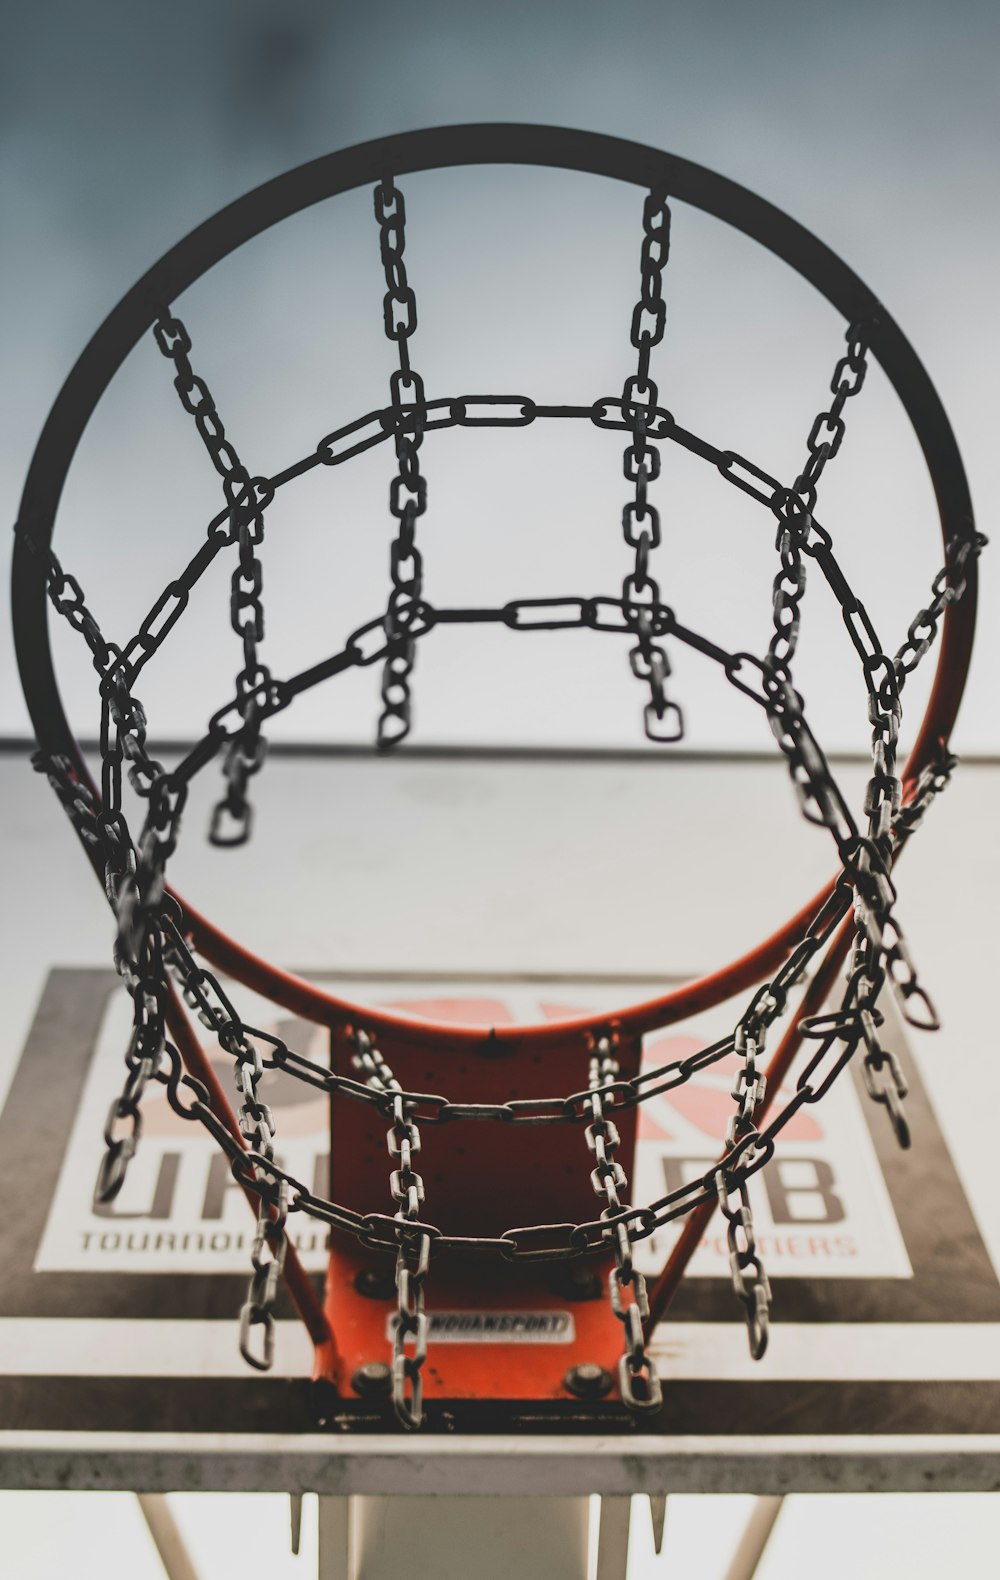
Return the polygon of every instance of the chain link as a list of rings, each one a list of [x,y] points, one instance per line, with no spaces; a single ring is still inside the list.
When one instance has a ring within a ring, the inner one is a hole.
[[[827,463],[839,450],[845,432],[844,403],[862,388],[866,370],[865,335],[857,324],[847,332],[848,351],[838,362],[830,385],[835,400],[815,420],[808,439],[809,460],[790,491],[775,507],[780,521],[777,545],[782,565],[774,584],[774,630],[767,657],[768,712],[775,737],[786,756],[805,816],[826,826],[834,837],[845,873],[853,880],[858,926],[848,1000],[858,1012],[849,1022],[866,1045],[865,1068],[870,1091],[888,1108],[901,1144],[908,1144],[908,1133],[898,1106],[905,1093],[875,1032],[880,1019],[875,1003],[888,976],[910,1023],[931,1027],[938,1024],[933,1006],[919,982],[900,927],[892,911],[896,896],[889,874],[892,860],[892,822],[900,807],[901,783],[894,770],[901,712],[898,668],[884,653],[868,613],[852,591],[833,554],[829,534],[814,520],[818,484]],[[860,657],[869,698],[873,768],[866,792],[867,837],[861,837],[820,749],[804,721],[801,698],[791,684],[790,666],[796,647],[805,575],[803,554],[815,558],[840,603],[845,623]],[[890,1098],[884,1076],[893,1079]]]
[[[658,389],[650,374],[651,348],[663,339],[666,311],[662,290],[662,277],[669,253],[671,212],[664,193],[654,190],[644,198],[641,264],[641,293],[633,311],[631,341],[638,354],[636,373],[624,382],[620,408],[631,424],[632,443],[624,450],[623,476],[634,485],[633,497],[622,510],[622,528],[626,544],[634,550],[634,564],[622,587],[623,610],[637,639],[628,656],[633,676],[647,683],[651,694],[643,715],[646,738],[659,743],[677,742],[684,736],[683,717],[678,704],[667,699],[666,682],[671,670],[665,649],[654,641],[650,606],[660,603],[660,589],[649,568],[649,555],[661,542],[660,513],[648,498],[648,485],[659,477],[661,463],[659,449],[649,441],[649,421],[657,409]]]
[[[761,1360],[767,1346],[769,1318],[770,1286],[757,1250],[746,1179],[738,1179],[731,1184],[724,1168],[719,1168],[715,1175],[718,1203],[727,1225],[727,1239],[733,1288],[745,1310],[751,1358]],[[739,1197],[739,1206],[734,1208],[729,1200],[734,1187]]]
[[[933,581],[931,602],[918,613],[908,629],[907,638],[895,656],[894,663],[900,687],[905,676],[912,672],[933,645],[939,622],[949,605],[959,600],[964,595],[968,563],[977,557],[988,541],[982,533],[976,533],[971,537],[960,538],[956,536],[950,539],[947,548],[945,564]]]
[[[410,1106],[391,1070],[366,1032],[357,1029],[353,1035],[356,1052],[352,1063],[363,1073],[371,1090],[391,1098],[392,1118],[387,1134],[388,1151],[395,1166],[390,1175],[390,1193],[398,1208],[395,1213],[397,1249],[395,1276],[397,1310],[393,1333],[392,1387],[394,1408],[399,1421],[408,1428],[420,1427],[423,1416],[422,1370],[426,1359],[428,1330],[423,1287],[429,1267],[431,1235],[419,1225],[425,1192],[423,1180],[412,1164],[421,1147],[419,1131],[411,1116]]]
[[[281,1284],[287,1250],[288,1184],[282,1179],[278,1184],[276,1202],[268,1196],[260,1194],[256,1230],[251,1256],[253,1270],[246,1299],[240,1313],[240,1352],[246,1362],[256,1369],[266,1371],[273,1366],[275,1343],[274,1309]],[[254,1348],[254,1331],[261,1328],[260,1350]]]
[[[104,831],[107,807],[100,808],[88,786],[76,777],[67,759],[36,756],[35,765],[47,773],[86,844],[108,852],[104,884],[119,919],[114,958],[133,1004],[133,1026],[125,1058],[127,1073],[124,1089],[111,1105],[104,1133],[106,1148],[95,1189],[95,1202],[105,1205],[118,1195],[141,1134],[141,1099],[150,1079],[165,1080],[170,1056],[165,1034],[167,965],[176,966],[181,957],[180,940],[165,887],[165,864],[174,847],[187,787],[175,788],[163,768],[146,755],[144,722],[137,704],[131,703],[131,735],[118,736],[128,744],[117,752],[118,768],[124,755],[132,757],[136,788],[148,796],[149,810],[132,859],[118,865],[119,843],[108,846]],[[240,1323],[240,1349],[250,1364],[268,1370],[273,1358],[273,1309],[285,1260],[287,1204],[279,1187],[277,1195],[260,1193],[258,1224],[252,1254],[253,1275]],[[216,982],[215,991],[230,1013],[205,1021],[217,1030],[222,1047],[237,1058],[238,1120],[248,1151],[266,1166],[273,1162],[273,1116],[256,1092],[264,1068],[261,1056]],[[112,777],[113,828],[117,831],[120,815],[120,771]],[[263,1353],[255,1356],[251,1348],[251,1328],[263,1326]],[[184,992],[190,1003],[197,998],[189,979]],[[253,1173],[243,1179],[257,1189]]]
[[[800,607],[807,580],[802,555],[808,550],[813,529],[819,481],[829,461],[839,452],[845,429],[843,411],[846,400],[861,391],[866,371],[866,342],[863,328],[855,323],[846,330],[848,352],[838,360],[830,385],[834,398],[830,406],[816,416],[807,440],[807,461],[790,489],[774,505],[779,524],[776,546],[781,564],[773,584],[773,632],[768,651],[768,669],[786,682],[790,679],[790,665],[796,649],[800,619]]]
[[[388,651],[380,684],[383,709],[378,722],[378,746],[394,746],[407,737],[411,726],[410,678],[415,662],[415,643],[410,629],[419,610],[423,577],[422,554],[415,541],[416,521],[426,508],[426,483],[420,471],[419,454],[426,418],[423,380],[411,365],[409,341],[417,326],[416,298],[408,280],[403,256],[405,245],[405,205],[403,194],[388,177],[374,190],[374,209],[379,228],[380,250],[387,288],[383,301],[385,333],[398,349],[398,367],[390,379],[393,427],[398,472],[390,487],[390,511],[397,521],[397,536],[390,549],[391,592],[384,623]]]
[[[248,1179],[259,1198],[257,1226],[251,1257],[253,1270],[240,1321],[240,1348],[245,1360],[258,1369],[269,1370],[274,1360],[274,1312],[287,1249],[288,1186],[286,1180],[278,1180],[275,1195],[260,1188],[274,1161],[274,1118],[270,1106],[260,1100],[258,1088],[266,1066],[255,1039],[243,1032],[238,1034],[232,1022],[222,1044],[235,1060],[235,1080],[238,1096],[237,1119],[248,1153],[256,1165]],[[262,1347],[258,1352],[253,1349],[254,1329],[262,1329]]]
[[[622,1402],[636,1412],[658,1409],[663,1401],[659,1378],[646,1353],[643,1324],[650,1315],[645,1278],[634,1266],[629,1221],[621,1216],[624,1205],[620,1194],[628,1187],[625,1172],[615,1156],[621,1137],[608,1113],[615,1107],[620,1066],[613,1056],[611,1039],[599,1038],[591,1055],[587,1108],[591,1119],[585,1129],[586,1143],[596,1162],[590,1178],[597,1197],[607,1203],[601,1214],[616,1259],[608,1280],[611,1310],[624,1327],[624,1350],[619,1366],[619,1383]]]
[[[255,484],[227,434],[205,379],[194,373],[190,360],[192,342],[184,322],[164,310],[153,328],[159,350],[175,367],[175,386],[184,409],[191,414],[213,464],[222,479],[228,517],[237,542],[239,560],[231,576],[230,613],[231,627],[242,643],[243,664],[236,682],[243,728],[229,745],[225,761],[226,795],[214,806],[208,838],[216,846],[236,846],[247,842],[252,828],[252,810],[246,794],[248,779],[262,767],[267,743],[262,735],[258,691],[270,679],[270,671],[260,662],[258,648],[264,637],[263,578],[262,566],[256,550],[264,535],[264,513]]]

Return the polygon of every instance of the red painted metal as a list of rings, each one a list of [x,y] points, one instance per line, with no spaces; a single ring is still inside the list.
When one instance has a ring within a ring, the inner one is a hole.
[[[587,1258],[584,1266],[600,1273],[601,1293],[596,1300],[573,1301],[566,1293],[581,1262],[514,1264],[493,1253],[433,1252],[433,1274],[425,1286],[429,1314],[449,1312],[563,1313],[566,1336],[561,1342],[433,1342],[424,1375],[425,1393],[444,1398],[544,1398],[561,1396],[566,1370],[585,1361],[614,1372],[622,1349],[622,1326],[611,1312],[607,1296],[608,1257]],[[494,1236],[523,1225],[577,1223],[599,1217],[601,1204],[589,1179],[592,1163],[582,1124],[509,1125],[460,1120],[420,1126],[421,1148],[415,1164],[425,1183],[427,1217],[447,1235]],[[424,1025],[424,1047],[407,1038],[380,1040],[380,1050],[404,1089],[447,1093],[452,1102],[501,1103],[517,1098],[550,1097],[586,1090],[590,1052],[584,1039],[564,1034],[542,1054],[491,1038],[489,1025],[477,1029],[477,1046],[469,1049],[438,1046],[435,1027]],[[354,1281],[361,1270],[392,1272],[393,1256],[362,1250],[351,1237],[333,1235],[325,1310],[342,1356],[342,1381],[367,1361],[387,1359],[393,1299],[381,1301],[357,1294]],[[396,1210],[387,1189],[390,1163],[383,1115],[336,1093],[331,1101],[331,1198],[359,1212]],[[637,1110],[631,1107],[615,1115],[621,1140],[617,1155],[630,1179],[634,1171]],[[624,1079],[638,1075],[642,1045],[635,1039],[621,1043],[615,1052]],[[350,1038],[336,1034],[331,1038],[333,1070],[355,1077]]]
[[[559,1283],[567,1279],[567,1264],[514,1265],[454,1254],[433,1257],[426,1288],[426,1307],[432,1324],[427,1360],[422,1372],[424,1394],[429,1400],[470,1399],[544,1400],[570,1397],[564,1384],[568,1370],[585,1363],[600,1365],[615,1381],[622,1348],[622,1325],[611,1313],[607,1292],[609,1260],[605,1257],[588,1258],[586,1265],[600,1274],[600,1289],[593,1299],[571,1299]],[[336,1332],[339,1363],[318,1374],[329,1376],[346,1395],[355,1372],[364,1364],[390,1361],[394,1294],[375,1299],[359,1293],[355,1282],[362,1271],[380,1271],[391,1287],[394,1257],[363,1251],[355,1242],[339,1236],[331,1251],[327,1278],[326,1311],[331,1328]],[[535,1318],[555,1333],[555,1340],[512,1342],[476,1334],[476,1318],[490,1317]],[[434,1330],[434,1319],[448,1318],[450,1329],[461,1328],[464,1315],[472,1331],[462,1343]]]

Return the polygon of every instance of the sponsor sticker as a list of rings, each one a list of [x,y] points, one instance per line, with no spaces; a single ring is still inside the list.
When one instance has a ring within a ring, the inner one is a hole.
[[[575,1322],[569,1311],[499,1311],[455,1310],[428,1313],[428,1342],[434,1344],[484,1344],[493,1343],[516,1344],[571,1344],[575,1338]],[[393,1313],[387,1320],[386,1336],[391,1341],[399,1318]]]

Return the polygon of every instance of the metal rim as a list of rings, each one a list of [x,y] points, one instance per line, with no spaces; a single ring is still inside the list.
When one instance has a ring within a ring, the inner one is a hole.
[[[206,221],[162,257],[123,298],[87,344],[55,402],[34,454],[23,493],[13,564],[13,623],[19,670],[39,745],[50,754],[66,755],[89,783],[89,776],[63,709],[50,652],[44,556],[35,551],[50,544],[62,488],[89,417],[124,359],[152,325],[157,313],[210,268],[265,229],[325,199],[384,178],[447,167],[507,163],[562,168],[611,178],[646,188],[665,181],[672,197],[715,216],[764,246],[809,281],[846,319],[871,322],[870,348],[903,405],[922,451],[935,492],[943,538],[973,541],[974,527],[968,485],[951,426],[929,377],[901,330],[858,276],[815,236],[770,203],[716,173],[648,146],[589,132],[533,125],[476,124],[432,129],[368,142],[307,163],[253,190]],[[817,895],[771,938],[724,969],[662,997],[617,1013],[531,1028],[497,1028],[512,1041],[550,1042],[609,1021],[638,1032],[670,1023],[758,982],[780,963],[826,895]],[[911,786],[953,726],[965,684],[975,627],[977,581],[974,555],[969,558],[964,597],[946,610],[932,694],[903,778]],[[182,901],[187,926],[207,957],[236,978],[322,1023],[342,1024],[357,1019],[358,1007],[261,962]],[[383,1013],[365,1011],[365,1025],[413,1041],[435,1040],[452,1046],[483,1042],[482,1028],[432,1027]]]

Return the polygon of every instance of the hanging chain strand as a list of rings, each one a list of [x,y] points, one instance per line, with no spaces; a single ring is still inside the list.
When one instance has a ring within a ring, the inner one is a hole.
[[[114,959],[133,1003],[133,1028],[125,1058],[128,1074],[123,1091],[111,1106],[105,1129],[106,1150],[95,1187],[95,1202],[104,1206],[118,1195],[141,1134],[141,1100],[150,1079],[160,1078],[168,1052],[165,1033],[166,967],[163,925],[168,904],[165,889],[166,862],[175,848],[188,786],[176,783],[146,749],[146,721],[143,709],[127,690],[121,662],[105,664],[104,655],[118,652],[102,639],[76,582],[70,594],[81,628],[87,630],[96,665],[102,673],[102,798],[99,812],[87,787],[72,778],[68,762],[46,766],[70,812],[85,829],[84,841],[101,852],[105,866],[105,889],[119,919]],[[280,1188],[276,1200],[261,1194],[252,1261],[254,1271],[240,1323],[240,1347],[246,1361],[261,1370],[271,1368],[274,1338],[273,1309],[285,1260],[287,1203]],[[259,1051],[229,1020],[221,1040],[226,1051],[237,1057],[236,1078],[240,1095],[239,1124],[248,1148],[266,1163],[273,1161],[273,1115],[255,1091],[263,1070]],[[147,800],[148,811],[134,852],[121,811],[121,771],[124,758],[130,762],[129,777],[135,792]],[[65,598],[65,577],[53,554],[49,594],[56,603]],[[263,1349],[259,1357],[251,1351],[251,1328],[263,1327]],[[272,1218],[268,1202],[278,1210]]]
[[[247,1296],[240,1314],[240,1350],[245,1360],[258,1370],[270,1370],[274,1355],[274,1312],[287,1250],[288,1184],[283,1180],[278,1183],[276,1197],[260,1188],[257,1224],[251,1255],[252,1271]],[[259,1099],[258,1087],[264,1072],[263,1057],[253,1037],[235,1032],[235,1027],[227,1038],[228,1050],[235,1059],[235,1081],[240,1100],[237,1111],[238,1124],[254,1166],[251,1178],[255,1189],[267,1179],[268,1167],[274,1163],[274,1118],[270,1107]],[[261,1349],[253,1348],[254,1330],[262,1329]],[[273,1216],[269,1208],[277,1208]]]
[[[240,1352],[244,1360],[255,1369],[265,1371],[272,1369],[275,1350],[275,1325],[274,1310],[281,1284],[287,1250],[288,1184],[283,1180],[278,1183],[276,1198],[260,1193],[255,1236],[251,1253],[252,1273],[246,1299],[240,1313]],[[258,1327],[263,1331],[260,1350],[254,1348],[254,1332]]]
[[[431,1237],[420,1223],[425,1190],[422,1178],[412,1165],[420,1149],[419,1129],[410,1116],[409,1105],[397,1080],[367,1033],[359,1029],[354,1033],[355,1055],[353,1061],[373,1091],[389,1096],[392,1106],[387,1148],[395,1166],[390,1175],[390,1193],[397,1206],[395,1217],[398,1223],[395,1275],[397,1310],[393,1334],[392,1383],[394,1408],[398,1419],[407,1428],[419,1428],[423,1418],[422,1370],[427,1354],[427,1322],[423,1287],[429,1267]]]
[[[888,874],[892,859],[891,821],[899,809],[901,786],[894,770],[900,715],[896,668],[883,652],[865,607],[852,594],[834,558],[828,534],[814,520],[819,481],[826,466],[840,448],[845,432],[844,406],[863,386],[867,365],[864,327],[854,324],[847,330],[847,352],[837,363],[830,386],[835,400],[815,420],[807,442],[808,462],[778,508],[780,569],[774,583],[773,611],[774,631],[768,653],[766,686],[772,730],[786,756],[807,817],[824,824],[834,836],[845,870],[854,882],[857,925],[853,975],[839,1023],[830,1029],[830,1045],[839,1038],[852,1049],[865,1042],[864,1072],[869,1095],[887,1107],[900,1145],[908,1145],[909,1136],[900,1105],[906,1089],[897,1060],[882,1048],[876,1032],[883,1018],[875,1003],[888,976],[909,1021],[929,1026],[937,1024],[933,1007],[919,983],[901,929],[891,911],[896,897]],[[869,698],[873,768],[866,794],[867,838],[861,838],[802,714],[802,702],[791,681],[791,662],[796,649],[805,576],[804,553],[815,557],[840,601],[845,623],[861,659]]]
[[[237,1059],[237,1083],[245,1098],[239,1114],[240,1129],[249,1148],[255,1151],[265,1166],[260,1179],[252,1168],[247,1172],[248,1160],[210,1110],[204,1088],[190,1076],[182,1077],[179,1053],[165,1038],[166,961],[175,957],[164,945],[162,861],[158,894],[140,860],[133,885],[122,885],[116,958],[133,1002],[133,1030],[125,1060],[128,1073],[123,1090],[112,1105],[105,1128],[106,1149],[93,1195],[96,1205],[105,1205],[118,1195],[141,1134],[141,1100],[151,1079],[166,1084],[172,1108],[184,1118],[199,1119],[225,1150],[239,1178],[260,1188],[257,1226],[252,1252],[253,1273],[246,1301],[240,1313],[240,1351],[247,1363],[260,1370],[270,1370],[274,1353],[274,1309],[287,1252],[288,1181],[267,1182],[267,1166],[273,1162],[273,1118],[268,1107],[257,1100],[256,1084],[263,1069],[259,1053],[248,1041],[239,1021],[230,1017],[220,1028],[220,1045]],[[34,765],[48,774],[84,842],[99,846],[103,819],[88,788],[74,778],[67,759],[45,759],[38,753]],[[263,1327],[263,1349],[259,1355],[252,1350],[252,1328]],[[181,1083],[194,1095],[194,1101],[182,1102],[177,1091]],[[137,953],[145,959],[146,975],[135,972]],[[153,842],[162,857],[162,838]]]
[[[243,727],[228,748],[225,764],[226,793],[213,810],[208,838],[217,846],[238,846],[249,840],[252,824],[252,810],[246,794],[248,779],[262,767],[267,745],[262,734],[259,695],[270,679],[270,670],[259,661],[258,648],[264,635],[262,563],[255,552],[264,535],[264,510],[255,484],[225,430],[209,388],[203,379],[194,373],[190,360],[192,341],[183,321],[163,310],[153,330],[160,351],[175,366],[175,386],[184,409],[194,417],[197,430],[222,481],[229,519],[238,549],[238,563],[231,576],[230,617],[232,629],[242,642],[243,664],[235,682]]]
[[[382,748],[396,745],[408,736],[411,725],[410,677],[415,663],[416,644],[411,629],[419,613],[423,576],[421,552],[415,541],[416,522],[426,509],[426,483],[420,471],[419,456],[426,416],[423,380],[411,365],[409,341],[417,326],[416,301],[403,258],[405,243],[405,206],[403,194],[388,177],[374,189],[374,209],[379,228],[380,251],[387,287],[383,302],[385,334],[397,344],[399,364],[390,379],[395,448],[399,472],[390,487],[390,511],[397,521],[397,536],[390,549],[391,590],[384,625],[389,650],[382,672],[381,695],[383,706],[378,725],[377,744]]]
[[[773,583],[773,633],[768,652],[768,667],[772,674],[788,682],[791,678],[790,666],[797,644],[801,605],[806,579],[802,554],[809,551],[820,479],[829,461],[839,452],[845,430],[843,411],[847,399],[861,391],[866,371],[866,339],[861,325],[851,325],[845,333],[849,351],[837,363],[830,387],[835,397],[829,408],[817,414],[807,439],[808,458],[794,484],[775,505],[779,523],[776,545],[781,565]]]
[[[128,1074],[123,1090],[110,1108],[104,1134],[106,1148],[95,1188],[95,1200],[104,1206],[117,1196],[141,1135],[141,1100],[148,1082],[159,1074],[165,1054],[165,972],[162,953],[161,915],[164,905],[164,869],[175,846],[187,788],[172,784],[164,768],[147,751],[145,713],[140,702],[130,694],[120,649],[105,640],[75,577],[67,576],[53,551],[48,550],[47,591],[54,606],[85,638],[101,683],[101,736],[102,796],[98,807],[87,786],[72,777],[68,762],[40,761],[103,872],[105,892],[118,918],[113,960],[132,1001],[133,1023],[125,1058]],[[148,806],[136,847],[132,841],[122,809],[122,767],[127,759],[132,787]]]
[[[626,544],[634,550],[634,566],[622,585],[622,598],[629,625],[637,639],[628,656],[632,674],[649,685],[650,697],[643,714],[645,735],[653,742],[670,743],[684,738],[682,709],[667,698],[665,686],[671,669],[664,647],[653,640],[651,605],[660,604],[660,589],[649,568],[650,552],[661,544],[660,513],[648,498],[648,486],[660,476],[660,450],[648,440],[648,430],[658,402],[658,389],[650,374],[651,348],[663,340],[666,312],[661,282],[669,251],[671,213],[664,193],[655,189],[644,198],[641,264],[641,293],[633,312],[630,341],[638,354],[637,372],[625,381],[621,399],[622,414],[631,425],[632,441],[623,453],[624,478],[634,484],[634,497],[626,503],[622,513],[622,528]]]
[[[864,1047],[862,1073],[869,1097],[886,1108],[898,1145],[906,1149],[910,1144],[910,1131],[902,1106],[908,1087],[896,1056],[882,1045],[878,1032],[885,1019],[876,1004],[889,971],[906,996],[918,992],[935,1024],[933,1006],[918,984],[904,938],[890,910],[893,895],[887,886],[894,857],[892,829],[901,805],[902,785],[895,769],[901,716],[900,679],[895,665],[881,649],[873,627],[867,618],[861,626],[861,642],[867,636],[873,651],[863,653],[863,666],[869,694],[868,711],[871,727],[872,772],[866,788],[864,809],[868,817],[868,840],[859,853],[859,860],[870,866],[873,856],[887,883],[878,887],[879,906],[871,908],[857,891],[854,909],[858,922],[854,953],[857,989],[853,996]]]
[[[715,1176],[718,1203],[727,1225],[727,1239],[733,1288],[745,1311],[751,1359],[760,1360],[766,1351],[769,1328],[770,1286],[757,1250],[746,1178],[730,1179],[724,1167],[719,1167]],[[733,1208],[730,1197],[734,1188],[739,1198],[739,1207]]]
[[[609,1224],[606,1234],[613,1247],[615,1261],[608,1280],[611,1310],[624,1327],[624,1351],[619,1364],[619,1382],[621,1399],[628,1409],[638,1412],[658,1409],[663,1400],[657,1371],[646,1354],[643,1324],[650,1315],[645,1278],[634,1266],[629,1222],[620,1216],[624,1206],[620,1193],[628,1187],[625,1171],[614,1155],[621,1141],[617,1127],[608,1114],[614,1108],[620,1067],[613,1055],[612,1041],[605,1036],[596,1042],[590,1061],[589,1090],[585,1105],[591,1119],[585,1129],[586,1144],[596,1160],[590,1179],[597,1197],[607,1203],[600,1217]]]
[[[733,1288],[745,1312],[751,1358],[760,1359],[766,1349],[769,1317],[770,1286],[756,1247],[749,1196],[745,1179],[737,1179],[736,1186],[740,1196],[740,1207],[734,1210],[730,1204],[726,1170],[723,1166],[716,1174],[716,1187],[720,1208],[727,1222],[727,1239]],[[765,1095],[766,1079],[757,1062],[764,1048],[767,1026],[777,1010],[777,998],[769,988],[756,996],[748,1013],[735,1029],[734,1052],[743,1061],[731,1093],[739,1107],[728,1123],[725,1140],[727,1150],[743,1157],[750,1155],[758,1135],[754,1114]]]

